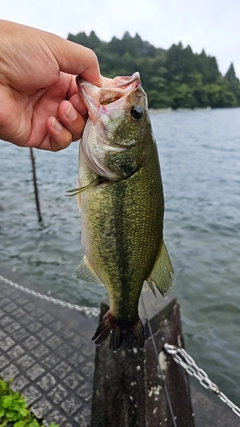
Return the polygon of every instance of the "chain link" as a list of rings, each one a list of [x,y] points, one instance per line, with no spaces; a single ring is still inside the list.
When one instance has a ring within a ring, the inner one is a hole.
[[[205,389],[209,389],[215,393],[224,403],[228,405],[237,416],[240,417],[240,408],[233,403],[233,402],[229,400],[225,394],[221,392],[217,385],[210,380],[207,374],[203,369],[199,368],[192,357],[182,348],[177,347],[173,345],[166,343],[164,346],[165,350],[168,354],[172,355],[175,362],[182,366],[190,376],[194,376]]]
[[[96,317],[100,315],[100,311],[98,308],[82,306],[75,305],[68,302],[62,301],[58,299],[53,298],[30,289],[8,279],[0,275],[0,280],[6,284],[24,292],[30,295],[50,303],[74,310],[81,312],[83,312],[87,315]]]

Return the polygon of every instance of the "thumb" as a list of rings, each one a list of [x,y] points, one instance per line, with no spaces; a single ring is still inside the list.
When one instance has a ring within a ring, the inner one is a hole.
[[[80,75],[83,79],[97,86],[101,86],[101,79],[98,60],[96,54],[90,49],[78,44],[64,39],[58,36],[53,35],[54,40],[50,47],[51,51],[59,65],[60,71],[70,74],[76,75]]]

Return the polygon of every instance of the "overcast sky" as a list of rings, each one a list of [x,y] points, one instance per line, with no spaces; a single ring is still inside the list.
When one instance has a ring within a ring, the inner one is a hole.
[[[231,62],[234,63],[236,73],[240,78],[240,0],[109,0],[42,0],[35,2],[31,0],[0,0],[0,18],[10,20],[49,31],[66,38],[69,32],[75,34],[84,31],[88,34],[93,29],[99,38],[107,42],[114,36],[121,38],[126,30],[133,36],[137,32],[143,40],[148,41],[156,47],[168,48],[174,43],[182,42],[184,46],[190,45],[195,53],[200,53],[204,47],[207,54],[216,57],[221,73],[225,74]]]

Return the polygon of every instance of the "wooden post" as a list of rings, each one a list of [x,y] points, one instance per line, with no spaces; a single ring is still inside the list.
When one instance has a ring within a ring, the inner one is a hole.
[[[93,386],[92,415],[91,427],[152,427],[161,426],[170,427],[174,426],[163,386],[158,374],[156,357],[148,328],[145,321],[146,337],[145,350],[135,350],[131,352],[123,350],[113,353],[108,347],[108,341],[96,349],[95,369]],[[188,379],[186,372],[169,357],[164,354],[163,347],[164,343],[183,346],[179,305],[174,296],[160,297],[155,299],[150,291],[144,287],[143,295],[147,316],[150,322],[158,352],[161,367],[175,419],[177,427],[194,427],[194,423]],[[105,301],[101,308],[101,318],[110,307]],[[140,301],[140,317],[144,320],[143,308]]]
[[[35,164],[35,160],[34,156],[33,149],[34,148],[30,147],[30,154],[32,166],[33,181],[34,185],[34,189],[36,205],[38,216],[38,221],[41,222],[42,222],[42,218],[40,208],[39,198],[38,193],[37,181]]]

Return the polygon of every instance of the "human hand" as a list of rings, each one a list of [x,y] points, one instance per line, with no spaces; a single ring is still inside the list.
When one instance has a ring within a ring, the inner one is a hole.
[[[19,146],[40,148],[53,151],[57,151],[67,147],[72,142],[80,138],[85,125],[84,118],[87,112],[86,108],[79,96],[75,78],[78,74],[85,80],[96,85],[101,85],[98,61],[94,52],[89,49],[61,38],[53,34],[29,27],[2,20],[0,21],[0,139],[9,141]]]

